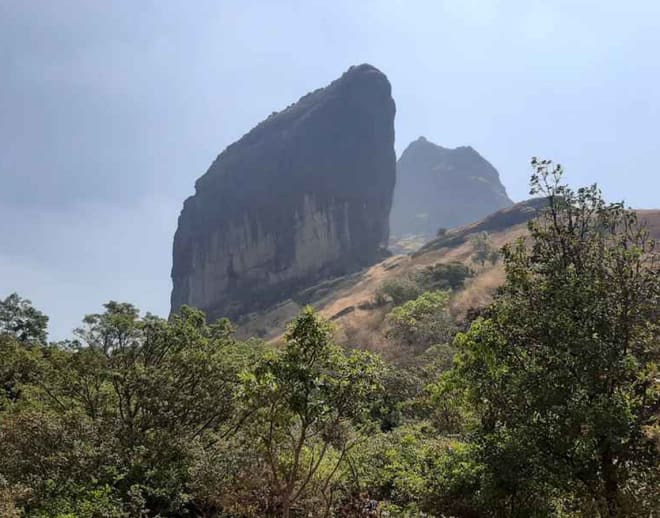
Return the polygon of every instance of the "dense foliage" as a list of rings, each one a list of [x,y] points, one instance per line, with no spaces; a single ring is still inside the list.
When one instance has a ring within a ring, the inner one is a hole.
[[[483,517],[649,517],[660,513],[660,335],[658,325],[660,282],[653,241],[633,213],[619,204],[606,204],[595,187],[572,191],[560,183],[561,169],[546,161],[534,161],[533,192],[549,199],[549,209],[530,224],[529,236],[505,247],[501,254],[507,278],[492,304],[458,334],[451,310],[453,294],[473,272],[458,263],[436,265],[383,287],[388,337],[405,351],[406,361],[389,364],[373,353],[336,346],[331,326],[309,307],[292,322],[280,346],[236,339],[228,320],[208,324],[202,312],[186,307],[168,320],[141,314],[130,304],[109,302],[102,313],[87,316],[71,341],[47,344],[47,317],[15,294],[0,302],[0,516],[41,518],[210,517]],[[476,236],[481,268],[494,256],[487,236]]]
[[[35,343],[46,344],[47,340],[47,331],[48,317],[32,306],[31,301],[23,299],[14,292],[0,302],[0,333],[12,335],[19,341],[23,343]]]
[[[586,516],[649,516],[658,506],[658,451],[647,432],[658,424],[660,401],[658,366],[660,359],[658,313],[660,306],[660,278],[652,241],[634,213],[617,204],[606,204],[595,186],[574,191],[560,184],[561,168],[546,161],[533,161],[537,173],[532,177],[532,193],[548,196],[549,211],[530,225],[530,243],[520,240],[503,248],[507,281],[485,318],[477,320],[466,334],[457,337],[458,355],[452,381],[477,414],[478,423],[474,428],[474,440],[481,459],[496,477],[490,482],[512,515],[529,516],[574,511]]]
[[[449,292],[439,291],[428,291],[416,298],[394,308],[387,316],[389,327],[388,336],[400,343],[423,350],[434,344],[448,343],[453,328],[451,315],[449,309]]]
[[[473,275],[472,271],[461,262],[451,262],[447,263],[439,263],[418,271],[385,281],[380,287],[376,294],[377,306],[390,302],[397,306],[418,297],[428,291],[441,290],[458,290],[463,287],[465,281]]]

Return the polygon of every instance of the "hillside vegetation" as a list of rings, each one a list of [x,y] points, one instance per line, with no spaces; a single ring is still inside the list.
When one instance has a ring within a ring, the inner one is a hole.
[[[486,234],[491,249],[496,251],[506,244],[528,234],[528,221],[547,205],[545,197],[529,200],[499,211],[478,222],[449,230],[410,254],[392,256],[362,272],[324,283],[304,291],[295,297],[264,312],[250,315],[239,324],[239,335],[246,337],[257,335],[276,344],[280,340],[287,323],[307,304],[313,305],[323,317],[333,322],[336,328],[335,339],[344,346],[357,347],[378,352],[389,359],[408,358],[410,353],[388,338],[386,317],[394,305],[390,297],[378,301],[378,295],[389,286],[410,285],[409,280],[430,269],[451,266],[457,263],[469,269],[470,273],[462,284],[454,287],[449,309],[460,327],[476,309],[487,307],[497,290],[505,280],[504,266],[500,260],[481,263],[475,262],[475,237]],[[636,212],[649,231],[652,238],[660,239],[660,210],[640,210]],[[423,285],[412,291],[418,294],[425,289]]]
[[[368,270],[297,294],[293,300],[244,322],[239,336],[226,318],[209,324],[201,311],[185,306],[168,320],[142,314],[129,303],[108,302],[102,313],[87,315],[71,341],[48,343],[47,317],[15,293],[0,302],[0,517],[47,518],[205,517],[209,518],[304,517],[619,518],[656,516],[660,511],[660,263],[652,234],[659,232],[660,211],[636,212],[604,201],[596,186],[573,191],[561,183],[562,168],[547,161],[533,160],[532,192],[540,199],[508,209],[473,225],[448,231],[413,255],[391,257]],[[251,326],[272,341],[246,337]],[[282,335],[280,325],[286,319],[292,320]]]

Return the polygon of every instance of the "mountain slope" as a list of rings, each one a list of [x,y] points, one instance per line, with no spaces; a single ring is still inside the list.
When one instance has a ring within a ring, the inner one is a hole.
[[[513,204],[500,181],[499,172],[472,147],[444,148],[421,137],[406,148],[397,162],[397,181],[390,221],[391,235],[399,238],[406,235],[418,235],[427,239],[435,236],[439,228],[450,228],[476,221],[485,216]]]
[[[396,279],[400,279],[430,267],[455,262],[466,264],[475,270],[475,275],[466,282],[464,288],[456,292],[452,302],[452,313],[459,324],[466,319],[470,310],[485,306],[491,301],[495,291],[504,281],[504,273],[501,262],[494,266],[488,264],[483,268],[472,263],[473,245],[470,238],[479,232],[487,232],[492,246],[497,248],[527,234],[527,223],[547,202],[543,199],[532,199],[498,211],[475,223],[451,229],[444,236],[434,239],[414,254],[393,256],[365,270],[321,284],[297,293],[291,298],[262,312],[251,314],[239,323],[239,333],[244,336],[259,335],[268,340],[278,340],[286,325],[304,305],[310,304],[317,308],[321,314],[335,324],[337,331],[336,340],[343,345],[377,351],[392,360],[409,354],[393,345],[386,336],[387,325],[384,318],[392,308],[391,304],[375,304],[376,296],[383,284]],[[660,210],[637,211],[641,220],[646,222],[653,236],[660,240]]]

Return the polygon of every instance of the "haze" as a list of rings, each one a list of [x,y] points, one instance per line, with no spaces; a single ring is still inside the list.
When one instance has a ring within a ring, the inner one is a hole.
[[[389,76],[397,106],[397,153],[420,134],[443,146],[472,145],[497,168],[513,200],[527,198],[528,160],[533,154],[565,163],[568,181],[576,185],[598,182],[610,199],[623,199],[634,207],[659,207],[655,152],[658,138],[660,61],[660,6],[659,2],[533,1],[332,1],[114,2],[63,1],[53,2],[0,0],[0,65],[3,81],[0,90],[0,298],[16,290],[51,317],[50,339],[66,338],[84,315],[110,299],[131,301],[143,309],[165,316],[169,308],[172,239],[181,205],[217,154],[265,117],[335,78],[351,65],[368,61]]]

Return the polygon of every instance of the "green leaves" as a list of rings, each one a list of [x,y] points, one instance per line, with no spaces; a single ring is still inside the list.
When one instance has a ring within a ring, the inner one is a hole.
[[[101,516],[95,509],[108,505],[108,516],[140,515],[146,507],[154,514],[182,513],[188,505],[191,497],[187,489],[190,479],[188,469],[197,448],[204,447],[210,436],[228,434],[233,428],[235,392],[239,382],[238,373],[254,363],[259,350],[233,340],[231,327],[226,320],[207,326],[203,313],[186,307],[168,321],[149,315],[142,317],[133,305],[109,302],[104,313],[87,316],[77,334],[80,340],[46,348],[24,348],[8,335],[0,336],[1,373],[8,393],[0,408],[0,435],[3,439],[3,460],[0,471],[12,486],[30,488],[32,516],[54,515],[52,509],[67,510],[77,516]]]
[[[648,395],[649,380],[644,375],[659,358],[657,318],[660,285],[653,243],[633,212],[625,210],[621,203],[606,204],[596,185],[575,191],[561,184],[562,168],[546,160],[533,159],[532,193],[547,196],[550,208],[530,225],[530,240],[506,246],[503,251],[507,280],[488,312],[489,319],[475,321],[468,332],[455,339],[459,352],[452,378],[480,417],[476,437],[486,465],[490,468],[503,499],[513,498],[511,491],[524,488],[549,498],[557,489],[574,498],[586,498],[605,516],[621,516],[631,473],[660,460],[657,451],[652,454],[643,430],[657,419],[660,400]],[[517,453],[503,457],[487,453],[500,450],[504,440]],[[527,473],[528,486],[522,479],[510,480],[510,473]],[[638,501],[639,510],[646,509],[651,493]],[[501,469],[508,458],[515,461],[505,476]]]
[[[369,426],[368,414],[382,388],[383,365],[375,355],[361,351],[346,352],[331,343],[331,327],[310,308],[306,308],[291,324],[286,335],[286,345],[283,351],[267,355],[252,369],[241,375],[240,403],[246,416],[245,433],[253,442],[270,473],[269,491],[276,505],[282,507],[283,516],[298,500],[326,494],[342,468],[347,452],[355,445],[357,437],[355,431]]]
[[[462,264],[436,264],[383,287],[381,302],[400,304],[387,315],[388,337],[409,347],[405,365],[385,365],[376,354],[336,346],[331,325],[308,307],[291,323],[281,349],[235,339],[229,320],[207,324],[203,313],[185,306],[168,320],[141,314],[132,304],[109,302],[101,313],[86,316],[76,340],[46,346],[46,318],[15,294],[0,303],[0,515],[33,517],[76,516],[356,516],[388,511],[397,516],[524,517],[571,516],[650,516],[660,487],[660,328],[660,279],[655,245],[634,214],[619,203],[606,204],[596,186],[573,190],[561,183],[562,168],[546,160],[533,159],[532,193],[548,198],[548,210],[529,224],[529,237],[507,245],[501,250],[507,280],[491,306],[449,344],[455,331],[448,289],[457,289],[472,272]],[[472,242],[482,264],[494,258],[488,236],[479,234]]]
[[[47,341],[47,331],[48,317],[38,310],[34,308],[29,300],[23,299],[14,292],[0,302],[0,335],[4,334],[8,334],[24,344],[46,345]]]
[[[453,328],[453,322],[449,310],[449,291],[430,291],[424,293],[417,298],[393,309],[387,316],[387,322],[389,326],[388,337],[418,350],[423,350],[432,345],[446,343],[451,335]]]

